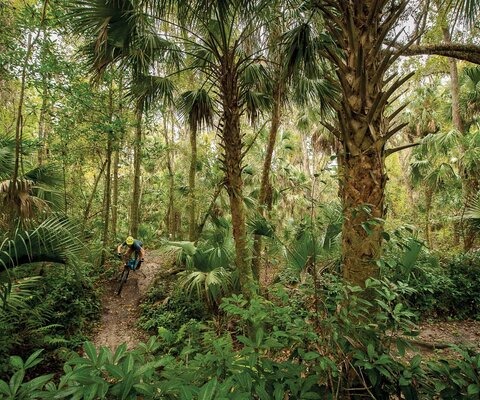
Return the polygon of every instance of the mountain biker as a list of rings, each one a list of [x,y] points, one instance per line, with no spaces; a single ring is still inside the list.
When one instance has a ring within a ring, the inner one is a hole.
[[[134,252],[135,254],[135,260],[139,260],[136,269],[139,269],[142,262],[144,261],[145,251],[143,247],[143,243],[139,240],[135,239],[131,236],[128,236],[123,243],[119,244],[117,248],[117,254],[121,259],[122,255],[122,250],[124,250],[124,256],[127,261]]]

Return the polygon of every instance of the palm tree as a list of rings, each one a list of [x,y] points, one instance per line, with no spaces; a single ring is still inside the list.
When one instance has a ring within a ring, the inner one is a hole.
[[[256,61],[262,59],[261,53],[251,47],[247,40],[259,30],[254,10],[260,6],[257,2],[229,1],[191,3],[182,1],[174,2],[179,10],[175,16],[172,12],[169,22],[164,19],[165,13],[172,10],[172,2],[152,1],[145,11],[158,13],[154,16],[171,26],[176,27],[173,17],[177,17],[179,24],[186,33],[180,36],[176,33],[179,29],[173,29],[162,36],[154,33],[151,22],[152,16],[135,7],[131,1],[110,2],[106,0],[97,0],[93,3],[80,0],[72,13],[72,18],[78,31],[88,31],[96,36],[96,49],[100,49],[93,58],[94,64],[99,71],[113,63],[129,63],[135,66],[135,76],[140,76],[156,57],[165,59],[164,54],[178,54],[179,47],[166,42],[165,36],[171,37],[173,43],[179,42],[189,57],[190,64],[186,68],[198,71],[205,80],[203,87],[216,93],[215,104],[219,121],[218,128],[224,152],[222,160],[226,176],[225,185],[229,195],[234,237],[236,245],[236,261],[242,288],[247,298],[253,294],[253,281],[247,246],[246,220],[243,199],[242,159],[245,155],[240,125],[241,117],[246,114],[252,119],[256,117],[260,108],[265,107],[267,97],[260,93],[258,83],[267,80],[265,69]]]
[[[388,69],[404,49],[396,50],[384,41],[404,11],[407,1],[391,2],[387,0],[372,1],[335,0],[315,2],[306,22],[299,22],[293,33],[299,39],[294,43],[301,44],[301,52],[292,53],[291,59],[294,63],[300,53],[311,59],[319,52],[334,65],[339,89],[341,93],[341,100],[332,104],[336,111],[336,120],[334,124],[323,122],[342,144],[338,156],[340,183],[340,194],[344,215],[342,234],[343,275],[345,279],[355,284],[363,285],[367,278],[378,275],[378,267],[375,261],[380,257],[385,210],[384,201],[387,178],[385,170],[385,157],[398,149],[387,149],[387,142],[405,125],[401,124],[394,125],[394,119],[404,107],[400,107],[387,116],[387,104],[392,103],[395,92],[411,75],[399,78],[393,73],[386,77]],[[329,37],[315,35],[315,14],[318,10]]]

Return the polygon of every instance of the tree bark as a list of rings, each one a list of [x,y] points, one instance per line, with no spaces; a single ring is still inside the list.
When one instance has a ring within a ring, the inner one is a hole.
[[[190,143],[191,153],[189,175],[189,241],[195,242],[197,238],[196,211],[196,184],[195,180],[196,176],[197,152],[197,129],[195,125],[190,131]]]
[[[164,114],[164,132],[163,132],[166,143],[167,161],[168,178],[169,186],[169,197],[167,211],[166,219],[167,231],[170,238],[175,239],[176,237],[176,233],[175,226],[176,228],[175,217],[174,190],[174,179],[172,154],[170,144],[170,140],[168,134],[168,127],[167,120]]]
[[[216,187],[209,206],[201,222],[198,226],[197,232],[197,236],[198,238],[201,234],[208,218],[210,216],[216,201],[221,192],[222,189],[224,185],[224,183],[222,180]]]
[[[93,202],[94,197],[97,190],[98,184],[102,176],[107,164],[107,160],[106,159],[103,163],[98,175],[95,179],[92,191],[87,202],[83,216],[84,224],[86,224],[90,216],[90,212]]]
[[[475,64],[480,65],[480,46],[471,44],[442,43],[444,44],[428,45],[414,45],[402,51],[402,54],[406,56],[423,55],[437,55],[467,61]]]
[[[138,106],[136,113],[136,132],[134,146],[134,167],[133,190],[131,208],[130,234],[134,237],[138,237],[138,231],[140,216],[140,199],[141,167],[141,156],[142,134],[142,120],[143,110],[141,106]]]
[[[111,230],[112,240],[116,242],[117,238],[118,212],[119,182],[119,173],[120,151],[121,143],[123,139],[125,131],[123,125],[123,75],[120,75],[118,92],[119,94],[119,99],[118,114],[122,121],[120,132],[117,132],[114,138],[114,151],[113,149],[114,157],[113,165],[112,198],[112,206],[111,221],[112,225]]]
[[[433,196],[434,192],[432,188],[427,186],[425,190],[425,238],[428,248],[433,250],[433,245],[431,235],[431,207],[433,199]]]
[[[342,230],[343,277],[352,284],[364,286],[366,278],[378,276],[379,271],[376,263],[381,254],[383,228],[383,220],[385,216],[384,194],[387,178],[385,170],[385,144],[400,128],[391,126],[392,121],[384,115],[389,99],[408,77],[399,77],[386,87],[384,77],[388,68],[395,61],[397,54],[385,48],[382,33],[391,30],[405,6],[405,2],[392,3],[384,1],[366,0],[361,2],[350,0],[335,0],[319,6],[324,14],[327,28],[341,51],[341,55],[337,50],[327,51],[327,55],[335,65],[342,97],[337,107],[337,127],[329,127],[341,143],[341,149],[338,155],[340,183],[340,195],[343,208],[344,220]]]
[[[39,141],[38,154],[37,160],[40,167],[43,163],[47,153],[47,121],[46,123],[47,110],[48,92],[47,77],[44,72],[42,75],[42,103],[40,111],[38,126],[38,137]]]
[[[221,134],[225,151],[224,164],[226,178],[225,185],[229,197],[232,219],[232,223],[236,254],[235,261],[238,271],[242,294],[248,299],[252,298],[255,291],[252,271],[247,246],[247,237],[245,207],[243,199],[243,185],[242,172],[243,146],[240,128],[240,111],[238,95],[239,91],[237,79],[238,75],[234,59],[234,52],[230,51],[222,59],[220,80],[223,111],[221,123],[222,127]]]
[[[104,265],[107,257],[109,246],[110,248],[109,237],[110,207],[111,207],[111,166],[113,143],[114,134],[112,130],[113,120],[113,91],[112,82],[109,83],[109,116],[110,126],[107,132],[106,164],[105,183],[104,197],[103,224],[103,232],[102,239],[103,249],[100,261],[100,266]]]

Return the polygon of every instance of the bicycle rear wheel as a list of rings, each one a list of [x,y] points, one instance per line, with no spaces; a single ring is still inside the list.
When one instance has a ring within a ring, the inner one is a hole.
[[[130,270],[129,268],[124,268],[124,269],[120,277],[120,278],[116,292],[117,295],[120,295],[122,289],[124,284],[127,281]]]

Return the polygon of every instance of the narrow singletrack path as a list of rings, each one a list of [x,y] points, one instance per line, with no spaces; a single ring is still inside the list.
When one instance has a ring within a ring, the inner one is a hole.
[[[162,273],[168,267],[165,263],[160,252],[157,250],[147,251],[146,256],[139,271],[134,271],[130,272],[128,279],[124,286],[120,295],[114,293],[119,282],[115,279],[105,281],[101,300],[102,308],[102,315],[91,340],[97,348],[104,345],[114,352],[119,345],[126,343],[128,349],[133,349],[138,343],[148,341],[148,335],[136,326],[141,311],[139,307],[141,301],[154,281],[157,275]],[[122,266],[118,262],[117,270],[121,271]]]

